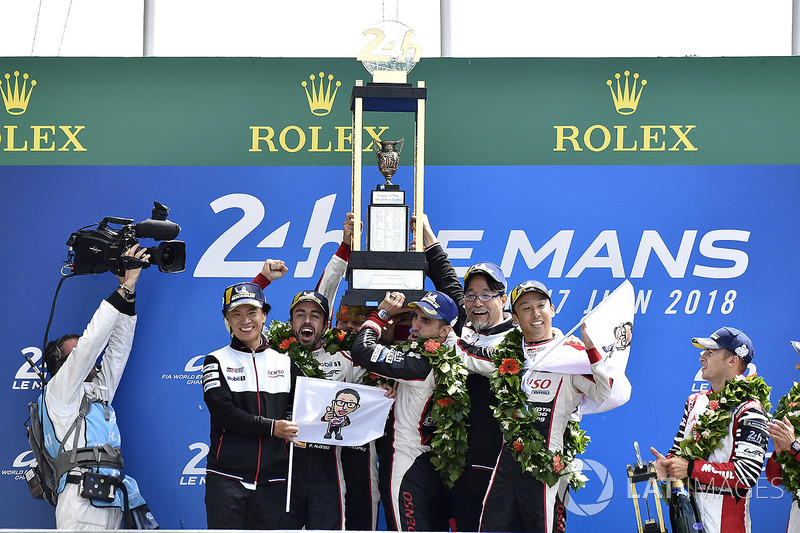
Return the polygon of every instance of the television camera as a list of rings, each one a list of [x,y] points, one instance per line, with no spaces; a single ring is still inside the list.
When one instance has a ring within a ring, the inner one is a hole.
[[[153,264],[158,266],[160,272],[176,273],[185,271],[185,242],[175,240],[181,229],[179,225],[168,220],[169,208],[155,201],[151,218],[134,224],[133,219],[106,217],[93,229],[83,228],[71,234],[66,244],[70,247],[67,263],[74,274],[94,274],[110,271],[120,276],[124,275],[124,270],[138,267],[146,268]],[[139,238],[150,238],[160,242],[157,247],[148,247],[146,252],[150,254],[149,262],[142,261],[134,257],[124,256],[125,251],[137,243]],[[109,224],[121,225],[119,229],[111,228]]]

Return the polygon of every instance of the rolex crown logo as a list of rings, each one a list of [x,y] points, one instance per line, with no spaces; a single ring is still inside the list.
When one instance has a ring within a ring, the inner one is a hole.
[[[26,87],[29,77],[27,73],[23,73],[23,81],[21,90],[19,84],[19,71],[14,71],[14,81],[13,88],[10,80],[11,74],[5,73],[5,88],[0,80],[0,90],[7,112],[12,115],[21,115],[26,111],[33,88],[37,84],[36,80],[31,80],[30,88]]]
[[[614,88],[612,80],[607,80],[607,84],[611,91],[615,107],[617,112],[622,115],[631,115],[636,111],[643,88],[647,84],[647,80],[642,79],[637,93],[637,84],[639,77],[638,73],[633,73],[633,82],[631,86],[629,80],[630,72],[626,70],[624,73],[625,78],[624,89],[620,86],[620,80],[621,74],[615,73],[616,85],[616,92]]]
[[[336,81],[332,95],[331,88],[334,76],[331,74],[327,75],[328,81],[326,88],[324,83],[325,73],[319,72],[319,85],[317,88],[315,83],[316,77],[313,73],[309,76],[311,88],[309,92],[308,82],[304,80],[301,84],[305,89],[306,94],[311,112],[316,116],[324,116],[330,113],[338,89],[341,85],[341,81]]]

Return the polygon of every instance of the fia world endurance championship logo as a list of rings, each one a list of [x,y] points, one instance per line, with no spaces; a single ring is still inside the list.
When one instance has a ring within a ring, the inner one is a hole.
[[[600,463],[589,459],[582,459],[582,473],[590,479],[585,488],[581,489],[577,494],[572,494],[567,506],[568,511],[578,516],[592,516],[598,514],[606,508],[610,502],[613,495],[613,480],[607,468]],[[600,492],[593,502],[583,503],[584,498],[591,500],[591,495],[596,494],[595,490],[599,490]]]

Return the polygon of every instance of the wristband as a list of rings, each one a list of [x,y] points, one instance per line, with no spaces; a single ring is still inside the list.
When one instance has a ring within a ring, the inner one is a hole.
[[[791,455],[796,456],[800,450],[800,440],[795,439],[792,443],[790,447],[789,452]]]
[[[121,289],[124,293],[124,297],[126,301],[132,301],[134,300],[136,296],[136,292],[132,289],[128,287],[123,283],[119,283],[118,289]]]

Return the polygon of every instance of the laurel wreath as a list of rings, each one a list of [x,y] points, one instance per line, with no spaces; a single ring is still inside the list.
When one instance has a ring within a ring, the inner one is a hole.
[[[332,328],[324,332],[321,339],[322,346],[325,351],[330,354],[336,353],[339,351],[350,351],[356,335],[354,332],[346,332],[337,328]]]
[[[728,428],[732,420],[732,411],[742,403],[755,399],[759,401],[765,411],[769,411],[770,407],[769,399],[770,389],[760,376],[752,375],[746,378],[739,374],[735,378],[727,380],[722,390],[718,392],[713,392],[708,395],[709,404],[705,412],[699,416],[697,422],[691,432],[680,443],[680,450],[676,455],[689,459],[706,459],[716,450],[720,447],[722,439],[728,434]]]
[[[428,358],[434,374],[435,382],[431,417],[438,423],[431,441],[432,456],[431,462],[440,475],[443,484],[451,489],[464,470],[467,447],[467,434],[466,421],[470,408],[470,400],[466,390],[466,377],[468,373],[453,349],[435,339],[431,338],[406,341],[392,345],[392,349],[405,353],[420,353]]]
[[[782,484],[791,495],[794,501],[800,503],[800,495],[797,494],[800,489],[800,463],[787,450],[778,454],[773,455],[776,462],[782,465]],[[786,416],[794,428],[800,427],[800,385],[796,381],[787,394],[780,398],[776,409],[772,419],[781,420]]]
[[[528,402],[527,394],[521,388],[521,374],[524,367],[524,354],[522,348],[522,331],[514,328],[505,337],[493,353],[492,358],[497,368],[491,376],[490,382],[499,402],[494,409],[494,416],[499,422],[507,442],[511,443],[512,454],[521,463],[523,470],[528,472],[536,479],[551,487],[556,484],[561,477],[566,476],[570,487],[576,491],[585,486],[587,478],[581,474],[574,459],[578,455],[584,452],[590,438],[580,427],[576,421],[569,421],[565,430],[562,452],[550,452],[542,434],[533,427],[539,411]]]
[[[448,488],[452,488],[463,472],[466,460],[467,445],[467,419],[471,406],[470,398],[467,392],[466,383],[467,371],[454,349],[433,339],[408,342],[408,351],[417,351],[422,343],[423,354],[428,357],[434,373],[435,383],[431,416],[438,423],[431,441],[432,454],[431,463],[440,474],[443,484]]]
[[[275,320],[270,323],[267,333],[267,339],[271,348],[281,353],[287,354],[300,368],[306,376],[325,379],[325,375],[313,355],[310,347],[301,345],[293,334],[291,327],[288,323]]]

